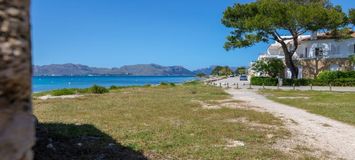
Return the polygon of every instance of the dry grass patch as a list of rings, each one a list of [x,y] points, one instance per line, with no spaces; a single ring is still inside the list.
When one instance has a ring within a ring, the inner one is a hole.
[[[47,125],[49,137],[54,141],[75,139],[75,144],[80,143],[81,137],[94,136],[100,137],[104,132],[103,140],[98,141],[99,145],[89,144],[92,147],[77,155],[66,156],[67,154],[62,155],[64,159],[79,159],[83,156],[103,150],[113,142],[127,148],[112,152],[107,152],[103,155],[92,154],[88,159],[96,159],[109,154],[105,159],[115,159],[118,154],[128,150],[127,154],[141,154],[150,159],[263,159],[290,159],[291,155],[272,148],[276,141],[288,137],[290,133],[283,128],[282,121],[268,113],[242,108],[222,107],[218,109],[204,109],[199,102],[207,103],[211,102],[220,105],[224,103],[233,103],[237,105],[244,105],[238,101],[231,101],[229,95],[219,88],[197,84],[188,84],[190,85],[124,88],[113,90],[110,94],[96,95],[87,95],[78,99],[50,99],[45,101],[36,99],[34,101],[35,114],[41,123],[54,125]],[[76,128],[75,124],[91,126],[96,129]],[[227,122],[232,119],[238,119],[246,117],[247,121]],[[273,126],[270,130],[266,126]],[[61,126],[70,125],[70,128]]]

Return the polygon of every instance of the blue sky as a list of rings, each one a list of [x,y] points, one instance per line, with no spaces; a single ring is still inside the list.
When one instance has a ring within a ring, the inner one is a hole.
[[[225,38],[228,34],[228,30],[221,24],[220,19],[225,8],[235,3],[247,3],[251,0],[181,0],[175,1],[163,0],[50,0],[32,0],[33,51],[33,63],[37,65],[69,63],[78,63],[98,67],[118,67],[124,65],[154,63],[164,65],[181,65],[191,69],[203,68],[212,65],[224,65],[237,66],[248,65],[250,61],[255,60],[258,55],[266,50],[268,44],[260,44],[247,48],[233,50],[228,52],[223,49]],[[344,10],[355,6],[355,0],[333,0],[332,3],[342,5]]]

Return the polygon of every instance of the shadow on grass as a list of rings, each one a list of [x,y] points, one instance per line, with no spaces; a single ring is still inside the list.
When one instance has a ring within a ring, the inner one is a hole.
[[[37,133],[36,132],[37,141],[35,147],[33,148],[35,153],[35,160],[104,160],[146,160],[147,158],[140,152],[134,151],[132,148],[126,147],[116,142],[115,140],[92,125],[85,124],[81,125],[70,124],[52,123],[46,123],[42,124],[39,124],[36,129]]]

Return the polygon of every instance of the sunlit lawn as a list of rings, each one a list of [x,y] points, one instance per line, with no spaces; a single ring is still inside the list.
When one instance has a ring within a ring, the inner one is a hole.
[[[278,102],[296,107],[304,109],[310,112],[328,117],[337,120],[351,124],[355,126],[355,93],[349,92],[331,92],[309,91],[292,91],[270,90],[262,90],[261,93],[265,95],[270,99]]]
[[[141,152],[150,159],[258,159],[281,159],[290,158],[290,155],[281,152],[271,147],[279,138],[289,136],[288,132],[282,128],[282,122],[268,113],[262,113],[250,110],[221,108],[223,109],[205,109],[195,100],[205,101],[218,100],[230,98],[223,90],[213,87],[197,84],[193,85],[169,86],[124,88],[113,90],[109,93],[101,95],[88,95],[75,99],[70,99],[34,100],[35,114],[41,123],[66,124],[74,124],[78,125],[87,124],[91,125],[111,137],[118,143]],[[68,129],[52,126],[49,131],[51,135],[72,138],[84,135],[91,135],[90,130],[78,131],[72,127]],[[231,122],[227,120],[245,118],[254,123],[267,126],[277,126],[272,128],[256,127],[243,122]],[[243,142],[246,146],[227,147],[231,141],[238,141]],[[266,136],[273,135],[272,138]]]

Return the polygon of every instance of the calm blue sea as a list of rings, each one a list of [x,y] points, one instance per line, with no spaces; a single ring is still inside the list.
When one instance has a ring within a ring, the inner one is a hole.
[[[95,84],[108,87],[113,85],[120,86],[141,86],[149,84],[158,84],[162,82],[177,83],[181,83],[186,81],[195,80],[195,77],[177,76],[34,76],[33,79],[33,91],[35,92],[46,91],[55,89],[68,88],[86,88],[91,86]]]

